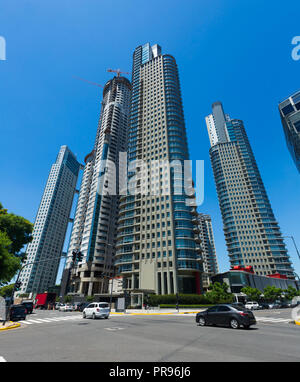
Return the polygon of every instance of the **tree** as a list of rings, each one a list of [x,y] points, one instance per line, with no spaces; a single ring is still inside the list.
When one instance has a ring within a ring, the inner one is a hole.
[[[205,296],[210,302],[214,304],[219,303],[229,303],[233,302],[234,298],[233,294],[228,292],[229,287],[226,283],[222,283],[216,282],[214,284],[209,287],[209,292],[206,293]]]
[[[251,286],[247,286],[241,289],[242,294],[243,293],[246,294],[246,295],[250,301],[259,301],[261,298],[262,293],[259,289],[250,287]]]
[[[290,285],[289,284],[288,289],[284,290],[283,290],[285,297],[287,300],[291,300],[295,297],[299,295],[299,291],[296,291],[298,290],[294,288]]]
[[[64,297],[64,302],[66,303],[70,303],[72,301],[72,297],[67,295],[67,296]]]
[[[87,302],[93,302],[94,300],[94,296],[93,295],[91,296],[87,296],[86,299]]]
[[[27,244],[32,241],[33,224],[24,218],[8,212],[3,207],[0,202],[0,285],[5,284],[11,280],[25,259],[26,254],[20,251]]]
[[[277,288],[274,286],[268,286],[264,288],[264,293],[263,291],[264,297],[264,298],[266,301],[273,302],[280,299],[283,293],[282,289],[278,288]]]
[[[11,297],[13,289],[14,289],[14,284],[10,284],[5,286],[4,285],[1,289],[0,287],[0,296],[5,298],[6,297]]]
[[[11,253],[10,250],[12,242],[11,241],[8,237],[5,232],[0,232],[0,285],[3,285],[9,282],[13,277],[19,268],[20,264],[20,260]]]

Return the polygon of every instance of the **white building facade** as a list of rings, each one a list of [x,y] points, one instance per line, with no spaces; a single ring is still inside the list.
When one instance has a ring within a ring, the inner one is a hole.
[[[27,259],[24,265],[29,264],[23,270],[20,276],[21,286],[19,293],[40,293],[55,285],[59,265],[70,215],[74,194],[76,190],[76,185],[80,168],[80,164],[77,160],[75,155],[71,152],[67,146],[61,146],[56,161],[52,166],[34,224],[33,241],[28,244],[26,251]]]

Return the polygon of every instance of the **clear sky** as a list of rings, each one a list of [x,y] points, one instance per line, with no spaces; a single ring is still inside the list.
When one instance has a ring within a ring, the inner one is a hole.
[[[176,58],[179,68],[190,155],[192,160],[205,160],[205,200],[199,211],[211,214],[215,236],[216,246],[221,271],[226,271],[229,267],[219,207],[208,153],[209,143],[204,117],[211,112],[211,103],[222,100],[225,110],[232,118],[243,119],[275,215],[284,235],[293,235],[300,249],[300,177],[287,149],[278,111],[278,102],[300,89],[300,62],[292,59],[292,38],[300,35],[300,0],[281,1],[243,0],[65,0],[0,0],[0,35],[6,39],[6,61],[0,61],[0,123],[1,133],[0,168],[1,178],[0,201],[10,211],[34,221],[49,171],[61,145],[67,144],[81,162],[93,145],[100,111],[101,89],[78,80],[74,76],[103,84],[112,77],[107,68],[119,68],[130,73],[133,49],[146,42],[161,44],[164,53],[172,54]],[[300,275],[300,262],[290,239],[286,243],[296,271]]]

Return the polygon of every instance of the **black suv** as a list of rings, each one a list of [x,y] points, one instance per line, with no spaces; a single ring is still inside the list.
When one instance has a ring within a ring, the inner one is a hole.
[[[10,309],[10,319],[11,321],[24,320],[26,319],[26,309],[24,305],[20,304],[18,305],[12,305]]]
[[[24,301],[20,304],[24,306],[26,310],[26,314],[31,314],[33,311],[33,302],[31,301]]]
[[[249,310],[237,305],[225,304],[221,304],[209,308],[205,311],[197,313],[196,318],[196,322],[201,326],[209,325],[213,325],[228,326],[234,329],[238,329],[241,325],[242,326],[247,329],[252,325],[256,324],[256,320],[251,310]]]
[[[77,305],[77,310],[81,312],[83,312],[83,311],[90,303],[85,302],[81,302],[81,303]]]

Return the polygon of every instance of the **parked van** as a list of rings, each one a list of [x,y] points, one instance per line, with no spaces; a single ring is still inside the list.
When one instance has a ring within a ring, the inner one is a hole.
[[[259,304],[257,302],[253,301],[250,301],[246,303],[245,306],[246,309],[254,310],[259,309]]]

